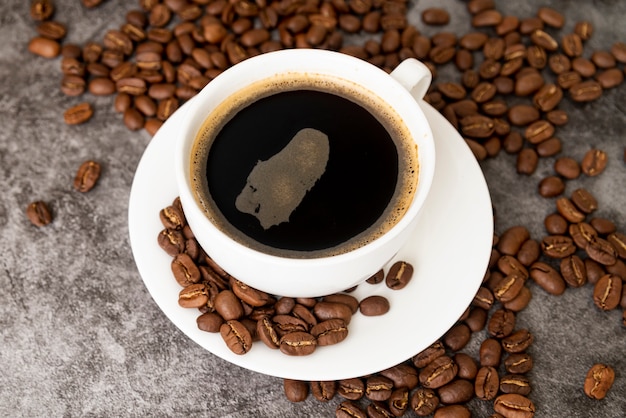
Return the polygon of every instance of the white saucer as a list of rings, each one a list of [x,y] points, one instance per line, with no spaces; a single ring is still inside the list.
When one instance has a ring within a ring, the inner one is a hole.
[[[475,158],[458,133],[439,113],[424,102],[422,107],[429,121],[436,140],[436,169],[431,191],[422,212],[413,238],[397,255],[394,260],[406,260],[414,266],[415,272],[411,283],[402,290],[392,291],[383,284],[376,285],[362,284],[352,294],[360,299],[375,293],[389,298],[391,309],[386,315],[366,318],[358,313],[352,318],[347,339],[337,345],[320,347],[310,356],[290,357],[259,342],[246,355],[236,355],[227,348],[220,335],[200,331],[196,325],[197,310],[180,308],[177,301],[180,287],[174,279],[170,269],[171,258],[157,245],[157,235],[163,228],[158,215],[160,210],[171,203],[178,194],[172,160],[174,143],[177,139],[177,126],[188,106],[183,106],[161,127],[148,146],[138,166],[132,186],[129,205],[129,226],[131,247],[139,272],[150,294],[167,317],[186,335],[205,349],[230,362],[248,369],[273,376],[303,380],[334,380],[370,374],[398,364],[421,351],[443,335],[456,321],[468,306],[481,283],[488,264],[492,244],[493,224],[491,200],[483,174]]]

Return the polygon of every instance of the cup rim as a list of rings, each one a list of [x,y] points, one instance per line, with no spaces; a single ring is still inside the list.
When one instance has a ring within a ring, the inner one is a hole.
[[[180,137],[175,152],[176,179],[182,202],[192,202],[192,208],[187,207],[184,211],[200,212],[202,225],[211,230],[211,234],[218,234],[232,248],[252,259],[270,261],[278,267],[307,267],[323,264],[327,266],[338,265],[376,251],[402,233],[416,218],[425,201],[431,186],[434,173],[435,155],[434,140],[430,125],[416,99],[397,80],[381,69],[361,59],[345,54],[332,51],[302,48],[269,52],[245,60],[229,68],[215,78],[194,97],[181,125]],[[211,110],[225,99],[227,95],[234,94],[242,88],[255,81],[262,80],[270,76],[289,72],[323,74],[345,79],[354,82],[352,75],[357,75],[359,79],[372,75],[376,81],[366,85],[359,81],[355,83],[375,94],[384,102],[393,107],[410,130],[419,146],[418,153],[419,169],[418,184],[409,208],[399,221],[385,233],[368,243],[350,251],[334,255],[309,258],[285,257],[266,253],[249,247],[233,239],[216,226],[207,218],[195,199],[191,191],[189,158],[192,144],[202,123]],[[388,86],[393,94],[384,94],[393,98],[393,104],[379,94]],[[410,111],[414,111],[410,119],[405,118]],[[346,68],[354,69],[355,73],[349,74]],[[220,100],[212,100],[215,96],[224,97]],[[266,69],[270,66],[275,68],[274,72]],[[422,135],[423,139],[415,138],[417,134]],[[259,68],[262,73],[267,75],[259,75]],[[201,108],[204,113],[199,117]]]

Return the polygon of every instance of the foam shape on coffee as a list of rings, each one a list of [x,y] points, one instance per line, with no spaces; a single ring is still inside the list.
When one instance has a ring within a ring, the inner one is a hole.
[[[250,214],[257,218],[261,225],[266,230],[273,226],[284,222],[288,222],[291,215],[301,203],[307,192],[311,190],[324,173],[328,162],[330,151],[328,136],[319,130],[308,128],[304,128],[298,132],[284,148],[266,161],[258,161],[248,176],[246,184],[236,199],[235,206],[241,212]]]

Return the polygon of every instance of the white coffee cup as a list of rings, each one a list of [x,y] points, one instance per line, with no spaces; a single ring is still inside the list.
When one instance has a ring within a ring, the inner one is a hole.
[[[232,276],[252,287],[275,295],[297,297],[315,297],[342,291],[361,283],[386,265],[413,234],[419,213],[427,197],[434,175],[435,151],[433,136],[428,121],[418,103],[425,95],[432,79],[431,70],[415,59],[406,59],[390,74],[362,60],[336,52],[308,49],[295,49],[266,53],[246,60],[230,68],[211,81],[188,105],[188,109],[181,126],[175,153],[175,168],[180,198],[187,220],[199,243],[211,258]],[[280,257],[249,248],[226,234],[209,219],[194,196],[191,179],[191,166],[192,150],[197,134],[210,113],[223,101],[241,93],[243,88],[255,82],[280,75],[295,74],[317,74],[350,81],[375,95],[398,114],[418,147],[419,178],[412,202],[403,217],[383,235],[363,246],[337,255],[313,258]]]

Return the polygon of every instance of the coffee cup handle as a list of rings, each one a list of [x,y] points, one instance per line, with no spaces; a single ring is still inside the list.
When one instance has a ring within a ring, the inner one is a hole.
[[[420,101],[424,98],[432,81],[432,74],[429,68],[424,64],[413,58],[407,58],[398,65],[390,74],[393,78],[401,84],[404,88],[408,90],[415,100]]]

